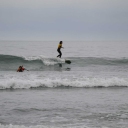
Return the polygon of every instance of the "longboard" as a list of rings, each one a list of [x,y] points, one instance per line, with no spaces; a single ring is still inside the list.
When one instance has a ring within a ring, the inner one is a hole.
[[[57,58],[58,61],[68,63],[66,64],[71,64],[71,61],[69,60],[64,59],[60,58]]]

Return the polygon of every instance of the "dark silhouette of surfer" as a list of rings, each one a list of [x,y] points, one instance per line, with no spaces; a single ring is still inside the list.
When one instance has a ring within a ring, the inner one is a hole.
[[[20,66],[19,67],[17,70],[17,72],[23,72],[25,70],[30,71],[26,69],[22,66],[24,65]]]
[[[63,45],[62,44],[63,42],[61,40],[58,46],[57,50],[59,54],[57,57],[61,58],[62,55],[61,48],[65,48],[61,46]]]

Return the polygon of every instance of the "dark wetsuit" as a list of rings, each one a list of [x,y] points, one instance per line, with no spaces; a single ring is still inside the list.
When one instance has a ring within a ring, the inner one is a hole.
[[[20,68],[19,72],[23,72],[22,68]]]
[[[58,54],[60,55],[56,56],[61,58],[62,54],[59,48],[56,50],[60,53]]]
[[[23,71],[22,67],[18,67],[20,68],[16,71],[20,72],[24,72]]]

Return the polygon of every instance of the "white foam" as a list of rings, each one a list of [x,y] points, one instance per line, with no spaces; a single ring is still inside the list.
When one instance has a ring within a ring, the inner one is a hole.
[[[49,66],[50,65],[54,65],[60,63],[65,63],[65,59],[54,58],[50,57],[49,58],[45,56],[41,55],[39,56],[34,56],[24,57],[26,56],[23,57],[24,59],[29,61],[36,60],[40,60],[45,64],[43,65]]]
[[[35,60],[40,60],[40,57],[38,56],[32,56],[30,57],[24,57],[25,60],[30,60],[28,61]]]
[[[44,64],[45,65],[49,66],[50,65],[54,65],[58,63],[54,61],[50,60],[52,59],[45,58],[43,58],[41,59]]]
[[[37,56],[27,56],[29,57],[23,56],[24,59],[29,61],[34,60],[41,60],[43,58],[47,58],[45,56],[41,55]]]
[[[10,77],[4,76],[5,78],[0,80],[0,89],[25,89],[41,87],[48,87],[50,88],[63,86],[66,87],[80,87],[78,88],[87,87],[100,87],[98,86],[105,87],[114,87],[112,86],[121,87],[128,87],[128,79],[126,78],[119,78],[115,77],[111,78],[79,78],[74,79],[69,77],[68,78],[64,78],[58,77],[59,78],[53,76],[52,78],[51,76],[45,77],[47,76],[42,77],[31,75],[24,75],[21,77],[16,76]]]

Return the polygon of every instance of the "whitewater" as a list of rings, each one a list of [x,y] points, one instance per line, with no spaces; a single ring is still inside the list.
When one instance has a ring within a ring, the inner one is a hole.
[[[0,127],[5,128],[53,128],[58,127],[67,128],[71,127],[82,128],[128,128],[128,103],[127,99],[128,95],[128,50],[128,42],[74,42],[64,41],[63,45],[64,49],[62,49],[62,60],[57,59],[57,46],[60,41],[46,41],[0,41]],[[17,72],[18,67],[22,65],[27,69],[23,72]],[[66,64],[64,59],[71,60],[72,64]]]

